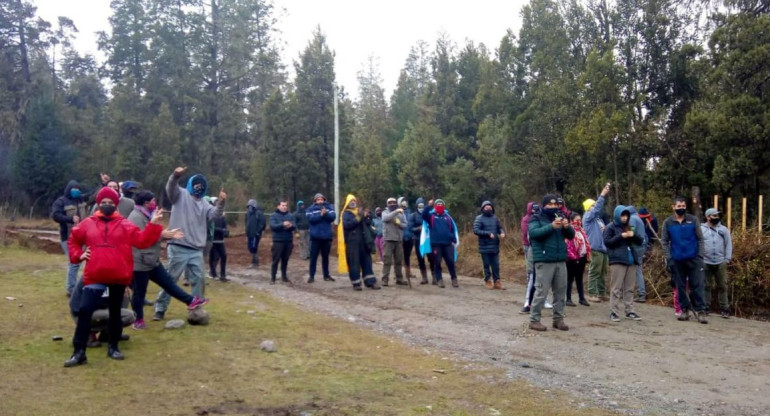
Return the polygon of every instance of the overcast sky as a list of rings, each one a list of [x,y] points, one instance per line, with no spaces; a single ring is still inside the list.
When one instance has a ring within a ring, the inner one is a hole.
[[[370,55],[377,58],[386,93],[389,98],[410,49],[419,40],[425,40],[433,47],[439,33],[444,32],[460,47],[467,39],[479,43],[485,43],[490,50],[496,49],[507,29],[512,28],[517,34],[520,27],[520,10],[527,0],[392,0],[386,1],[364,0],[275,0],[279,22],[285,64],[291,69],[292,63],[307,44],[315,27],[319,25],[327,37],[327,43],[335,53],[335,64],[338,83],[356,97],[358,88],[356,75]],[[94,54],[100,62],[104,60],[97,50],[95,32],[110,29],[108,19],[111,13],[108,0],[29,0],[38,7],[38,14],[53,24],[58,16],[66,16],[72,19],[79,30],[75,45],[80,52]]]

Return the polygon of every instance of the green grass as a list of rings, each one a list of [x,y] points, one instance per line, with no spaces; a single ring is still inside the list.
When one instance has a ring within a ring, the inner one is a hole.
[[[464,415],[516,414],[541,415],[574,415],[609,414],[597,409],[574,410],[564,405],[566,397],[543,392],[519,381],[508,381],[503,371],[481,365],[444,360],[439,353],[429,354],[340,320],[305,311],[236,284],[211,284],[207,294],[213,302],[206,307],[212,318],[210,326],[165,331],[160,323],[150,321],[148,331],[127,330],[132,340],[120,344],[127,360],[120,362],[107,359],[105,347],[88,350],[89,364],[67,370],[61,366],[71,353],[71,340],[74,324],[69,315],[63,287],[65,272],[64,257],[12,246],[0,247],[0,403],[1,415],[178,415],[201,414],[260,415],[287,414],[340,415],[400,415],[419,414]],[[174,300],[166,318],[185,318],[183,305]],[[265,338],[276,341],[277,353],[260,352],[259,345]],[[65,337],[63,342],[51,341],[55,334]],[[445,370],[445,374],[435,373],[435,369]],[[8,296],[17,298],[13,301],[4,300]]]

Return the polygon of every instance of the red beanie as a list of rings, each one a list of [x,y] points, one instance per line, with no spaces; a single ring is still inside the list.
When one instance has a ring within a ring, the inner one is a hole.
[[[108,187],[103,187],[98,193],[96,199],[96,203],[99,204],[103,199],[107,198],[113,201],[115,205],[118,205],[120,197],[116,191]]]

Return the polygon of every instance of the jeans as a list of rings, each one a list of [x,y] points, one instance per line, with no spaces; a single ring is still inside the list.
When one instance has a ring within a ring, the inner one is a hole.
[[[73,338],[73,346],[75,351],[85,350],[91,332],[92,318],[93,313],[97,308],[105,288],[100,288],[89,286],[84,287],[80,301],[80,308],[78,314],[76,327]],[[109,308],[108,341],[110,346],[117,347],[119,341],[122,334],[121,308],[125,290],[125,286],[121,285],[108,285],[109,291],[109,297],[108,310]]]
[[[183,272],[185,272],[191,286],[191,294],[200,298],[204,297],[203,293],[205,288],[203,258],[203,251],[199,249],[194,249],[173,244],[169,244],[167,249],[169,262],[168,265],[168,273],[174,283],[178,281]],[[164,312],[169,308],[170,296],[165,290],[161,290],[158,295],[155,306],[155,311]]]
[[[77,280],[77,274],[79,270],[80,264],[78,263],[70,263],[68,250],[67,241],[63,241],[60,243],[68,263],[68,269],[65,286],[66,293],[70,294],[74,291]]]
[[[704,301],[704,269],[702,261],[697,259],[689,259],[691,260],[675,261],[670,269],[677,290],[678,302],[683,310],[705,311],[708,308]],[[690,291],[689,297],[687,291],[687,286],[688,282]]]
[[[310,254],[309,275],[310,279],[314,279],[316,271],[318,255],[321,254],[323,278],[331,277],[329,267],[329,256],[331,248],[332,240],[311,239],[310,244]]]
[[[153,281],[172,297],[188,305],[194,300],[193,296],[187,293],[176,284],[162,264],[160,264],[150,271],[134,271],[134,275],[132,283],[133,296],[132,297],[132,307],[138,319],[143,319],[143,311],[144,301],[149,281]]]
[[[443,245],[435,245],[431,245],[432,252],[435,257],[434,263],[436,280],[441,282],[442,278],[441,260],[443,258],[446,263],[448,269],[452,280],[456,280],[457,278],[454,260],[454,248],[451,244]]]
[[[499,253],[481,253],[482,260],[483,266],[484,280],[489,281],[491,276],[496,283],[500,278],[499,257]]]
[[[287,279],[287,268],[289,259],[293,249],[293,241],[278,242],[274,241],[272,248],[271,280],[275,282],[277,273],[278,265],[280,262],[282,280]]]
[[[225,247],[225,243],[213,243],[210,253],[209,257],[209,261],[210,275],[213,277],[217,277],[216,270],[217,262],[220,261],[220,277],[226,277],[226,268],[227,256]]]
[[[565,316],[564,311],[566,300],[567,274],[566,262],[556,262],[552,263],[535,263],[534,267],[536,271],[537,278],[534,283],[535,289],[535,294],[530,313],[530,322],[539,322],[541,318],[541,312],[545,304],[548,294],[552,289],[554,298],[553,311],[553,321],[556,322],[564,319]]]

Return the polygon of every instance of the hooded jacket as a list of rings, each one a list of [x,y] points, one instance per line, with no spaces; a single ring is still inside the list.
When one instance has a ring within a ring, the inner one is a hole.
[[[446,209],[444,213],[440,215],[428,207],[422,211],[422,218],[427,224],[430,234],[430,241],[431,245],[449,245],[457,242],[457,237],[454,226],[454,222]]]
[[[306,214],[306,209],[303,201],[297,201],[297,209],[295,212],[295,221],[297,230],[309,230],[311,227],[310,223]]]
[[[532,215],[532,208],[535,203],[531,201],[527,205],[526,212],[525,216],[521,219],[520,226],[521,231],[522,235],[522,242],[524,246],[530,246],[529,236],[528,234],[529,222]]]
[[[481,209],[482,213],[475,218],[473,228],[473,232],[478,238],[479,252],[483,254],[494,254],[499,253],[499,243],[500,245],[499,235],[505,233],[498,218],[494,214],[494,205],[489,201],[484,201],[481,205]],[[492,215],[488,216],[484,214],[483,210],[486,205],[492,206]],[[496,238],[491,238],[489,234],[494,234]]]
[[[134,271],[142,272],[152,270],[160,264],[161,239],[159,238],[156,243],[146,249],[132,248],[134,267]],[[128,215],[128,220],[141,230],[144,230],[150,222],[150,217],[142,211],[143,207],[135,206],[134,210]]]
[[[382,210],[383,233],[384,241],[403,241],[404,237],[404,233],[408,226],[405,214],[400,212],[398,208],[392,211],[388,208]]]
[[[632,204],[626,207],[629,211],[631,215],[629,223],[634,231],[639,230],[645,230],[645,225],[644,221],[640,217],[636,209]],[[643,238],[642,244],[634,245],[634,249],[636,252],[637,258],[641,259],[643,258],[649,243],[646,231],[642,231],[641,234]]]
[[[74,224],[73,216],[79,216],[81,221],[85,219],[87,215],[86,204],[81,188],[77,181],[71,179],[66,186],[63,195],[56,199],[52,206],[52,219],[60,224],[60,237],[61,241],[67,241],[71,230]],[[70,197],[70,191],[74,188],[81,189],[81,196],[77,199]]]
[[[570,226],[559,228],[561,229],[554,228],[552,224],[553,220],[549,218],[547,214],[541,211],[540,213],[534,214],[530,218],[528,231],[534,263],[547,263],[562,262],[567,260],[567,249],[565,239],[572,239],[575,235],[575,230]]]
[[[172,210],[169,223],[169,229],[179,228],[185,235],[183,239],[170,241],[169,243],[194,249],[205,249],[208,232],[208,221],[223,215],[225,202],[218,199],[215,207],[202,198],[195,198],[191,193],[193,180],[203,180],[204,188],[207,185],[202,175],[194,175],[189,178],[186,189],[179,186],[179,178],[171,174],[166,185],[166,192],[172,205]]]
[[[412,214],[412,210],[408,209],[408,201],[407,204],[407,208],[402,208],[402,202],[407,200],[405,197],[399,197],[397,201],[398,207],[404,209],[404,216],[406,220],[406,226],[403,230],[403,241],[410,241],[414,239],[415,235],[410,226],[409,225],[410,218]]]
[[[270,217],[269,221],[273,242],[293,242],[293,232],[296,228],[295,218],[294,213],[288,211],[284,213],[277,209]],[[284,221],[289,221],[292,225],[288,229],[283,226]]]
[[[425,205],[424,199],[420,197],[416,199],[415,206],[415,210],[410,213],[407,218],[408,223],[408,227],[412,234],[413,239],[418,240],[420,239],[420,235],[422,231],[422,222],[423,224],[422,216],[418,209],[419,204],[424,204],[424,209],[427,208]]]
[[[333,236],[331,224],[336,220],[336,213],[333,206],[325,200],[322,204],[312,204],[306,211],[305,215],[306,219],[309,223],[311,239],[322,240],[332,240]],[[326,213],[322,215],[321,213],[324,208],[326,209]]]
[[[356,199],[354,195],[348,194],[342,209],[341,220],[337,228],[338,273],[346,273],[349,271],[347,261],[347,246],[353,247],[362,245],[366,252],[370,253],[374,247],[374,238],[369,230],[371,226],[371,219],[362,215],[359,217],[348,208],[352,200]]]
[[[259,238],[266,227],[265,218],[261,208],[255,199],[250,199],[247,204],[246,223],[246,232],[247,238]]]
[[[68,243],[70,263],[81,263],[80,258],[84,251],[82,246],[87,246],[91,251],[91,257],[87,262],[83,275],[84,285],[95,284],[110,284],[127,285],[131,283],[134,271],[132,247],[147,249],[157,242],[160,238],[163,227],[157,224],[149,223],[143,231],[131,222],[116,213],[110,217],[106,217],[99,211],[73,228]]]
[[[606,225],[604,220],[602,218],[605,202],[605,196],[599,196],[593,206],[585,211],[583,218],[583,227],[588,237],[591,248],[591,250],[607,254],[607,248],[604,243],[603,233],[603,229]]]
[[[613,222],[606,226],[603,236],[604,243],[608,250],[609,264],[633,265],[642,263],[643,250],[640,256],[637,247],[642,246],[644,242],[644,233],[642,229],[636,228],[632,225],[631,216],[632,216],[628,207],[619,204],[614,210]],[[621,217],[624,212],[629,216],[628,224],[624,226],[621,222]],[[633,237],[627,238],[620,236],[625,231],[634,231]]]
[[[732,243],[729,229],[720,223],[713,227],[705,223],[701,225],[701,231],[703,236],[705,252],[704,253],[704,263],[711,265],[718,265],[725,262],[729,262],[732,258]]]

